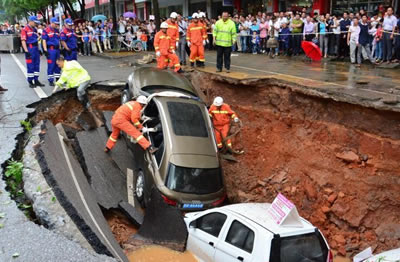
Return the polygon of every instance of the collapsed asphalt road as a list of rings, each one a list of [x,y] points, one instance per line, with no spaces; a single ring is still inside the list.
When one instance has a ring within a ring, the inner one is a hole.
[[[126,141],[122,138],[111,154],[104,154],[103,148],[111,130],[109,124],[111,112],[105,112],[104,117],[105,126],[99,128],[86,131],[84,121],[77,121],[83,111],[75,97],[75,92],[67,91],[52,96],[33,105],[37,110],[29,116],[31,121],[37,124],[29,133],[26,149],[30,151],[25,153],[25,188],[31,191],[40,190],[27,186],[34,183],[28,179],[35,177],[35,184],[42,177],[50,187],[47,191],[52,191],[55,197],[51,197],[53,204],[45,203],[33,203],[33,209],[40,222],[45,226],[54,230],[100,254],[111,256],[120,261],[128,261],[122,248],[115,238],[105,218],[108,210],[119,210],[127,216],[132,225],[140,227],[139,235],[129,241],[132,245],[141,246],[134,241],[144,241],[148,244],[155,243],[162,244],[166,242],[171,243],[180,249],[184,249],[186,238],[186,228],[179,211],[164,205],[160,212],[149,207],[149,211],[143,227],[143,211],[127,196],[132,195],[132,188],[127,183],[127,175],[133,172],[135,168],[132,164],[132,156],[126,145]],[[112,110],[119,105],[119,92],[117,87],[106,90],[102,87],[100,91],[92,88],[90,94],[93,106],[100,109]],[[159,238],[153,229],[165,227],[162,221],[175,221],[165,233],[177,232],[166,237],[161,233]],[[64,210],[66,214],[61,225],[54,223],[54,217],[61,217]],[[157,201],[150,205],[155,209],[164,202],[154,195],[153,199]],[[41,171],[33,176],[29,169],[38,171],[38,166],[28,166],[37,161]],[[36,192],[26,192],[26,196],[33,196],[31,200],[38,200]],[[53,209],[56,202],[65,210]],[[155,221],[163,224],[154,226]],[[20,136],[22,140],[28,136]]]

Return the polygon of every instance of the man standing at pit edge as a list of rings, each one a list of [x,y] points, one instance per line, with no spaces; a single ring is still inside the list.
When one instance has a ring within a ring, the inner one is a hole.
[[[25,54],[25,58],[27,66],[27,78],[30,88],[34,88],[38,86],[43,87],[44,85],[38,80],[39,76],[40,68],[40,56],[38,44],[38,36],[37,32],[36,25],[40,23],[36,16],[30,16],[28,24],[21,30],[21,43]]]
[[[64,49],[64,57],[66,61],[77,60],[77,53],[78,55],[77,46],[77,36],[76,36],[74,31],[72,28],[73,23],[72,19],[69,18],[65,20],[65,26],[63,30],[60,35],[60,37],[61,43]]]
[[[213,33],[213,42],[215,46],[216,44],[217,50],[217,72],[222,72],[223,62],[225,65],[228,74],[230,71],[230,65],[231,61],[230,60],[232,48],[236,41],[237,36],[235,23],[230,19],[228,12],[222,12],[222,18],[216,22],[215,27]]]
[[[43,32],[42,38],[43,40],[43,48],[47,59],[48,67],[47,74],[48,72],[48,81],[50,86],[55,86],[54,81],[58,81],[60,77],[60,69],[56,63],[56,61],[60,56],[60,37],[58,28],[59,22],[57,18],[53,17],[50,21],[51,23]]]

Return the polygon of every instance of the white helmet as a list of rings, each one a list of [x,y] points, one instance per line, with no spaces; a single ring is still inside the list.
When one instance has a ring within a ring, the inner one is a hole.
[[[147,100],[147,98],[145,96],[141,95],[137,97],[136,101],[141,104],[145,104],[144,105],[148,103]]]
[[[160,26],[161,29],[165,28],[163,29],[168,29],[168,23],[166,22],[162,22]]]
[[[172,12],[170,15],[170,18],[176,19],[178,15],[176,12]]]
[[[197,13],[193,13],[192,18],[193,19],[199,18],[199,14]]]
[[[223,98],[218,96],[219,97],[215,97],[213,104],[214,105],[218,107],[223,105]]]
[[[204,12],[200,12],[199,14],[199,18],[203,18],[204,17],[205,19],[206,15]]]

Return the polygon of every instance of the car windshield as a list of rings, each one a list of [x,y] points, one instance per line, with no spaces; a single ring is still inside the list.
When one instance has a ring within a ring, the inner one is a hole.
[[[206,137],[208,137],[208,134],[203,114],[199,106],[195,104],[190,103],[176,102],[167,102],[167,105],[171,120],[174,133],[178,136]]]
[[[278,239],[281,241],[273,241],[271,256],[271,258],[278,258],[270,261],[279,262],[326,262],[328,254],[328,248],[319,231],[316,232],[308,234],[296,235],[298,236],[285,237]],[[280,256],[273,254],[274,250],[278,252]]]
[[[218,191],[223,187],[222,176],[220,168],[202,169],[204,168],[188,168],[177,166],[171,163],[170,162],[166,183],[167,188],[174,191],[183,193],[198,194],[207,194],[214,193]]]

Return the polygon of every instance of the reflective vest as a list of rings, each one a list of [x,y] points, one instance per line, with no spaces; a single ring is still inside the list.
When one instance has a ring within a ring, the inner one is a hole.
[[[62,73],[60,78],[57,82],[57,84],[61,85],[66,84],[67,88],[75,88],[79,86],[82,83],[90,80],[91,78],[87,71],[77,62],[77,61],[74,60],[70,61],[64,61],[64,66],[62,69]]]
[[[214,126],[223,126],[229,124],[230,124],[231,120],[235,118],[236,116],[235,112],[231,109],[229,105],[225,104],[224,103],[221,107],[217,107],[214,105],[211,106],[209,110],[209,115],[212,119]]]
[[[60,40],[65,41],[68,47],[68,48],[73,50],[77,48],[77,37],[72,29],[70,29],[64,28],[60,35]]]
[[[42,39],[47,41],[46,42],[47,46],[53,46],[57,48],[59,48],[59,43],[60,37],[58,29],[54,28],[53,28],[50,26],[48,26],[44,31],[43,29]]]
[[[28,44],[36,44],[38,41],[38,36],[36,28],[33,28],[28,25],[26,25],[21,31],[21,40],[27,41],[25,42]]]
[[[215,37],[216,41],[215,41],[217,46],[228,47],[232,46],[235,41],[236,43],[236,39],[237,35],[235,23],[230,19],[229,19],[225,22],[221,19],[216,22],[213,32],[213,36]]]
[[[142,126],[140,123],[140,118],[141,114],[142,106],[141,104],[135,101],[130,101],[120,106],[116,111],[113,117],[114,118],[121,119],[132,122],[136,128],[142,128]]]
[[[197,23],[192,22],[189,26],[187,30],[187,35],[186,39],[192,44],[197,45],[203,45],[203,39],[204,41],[207,37],[206,32],[204,29],[203,25],[200,23],[199,22]]]

